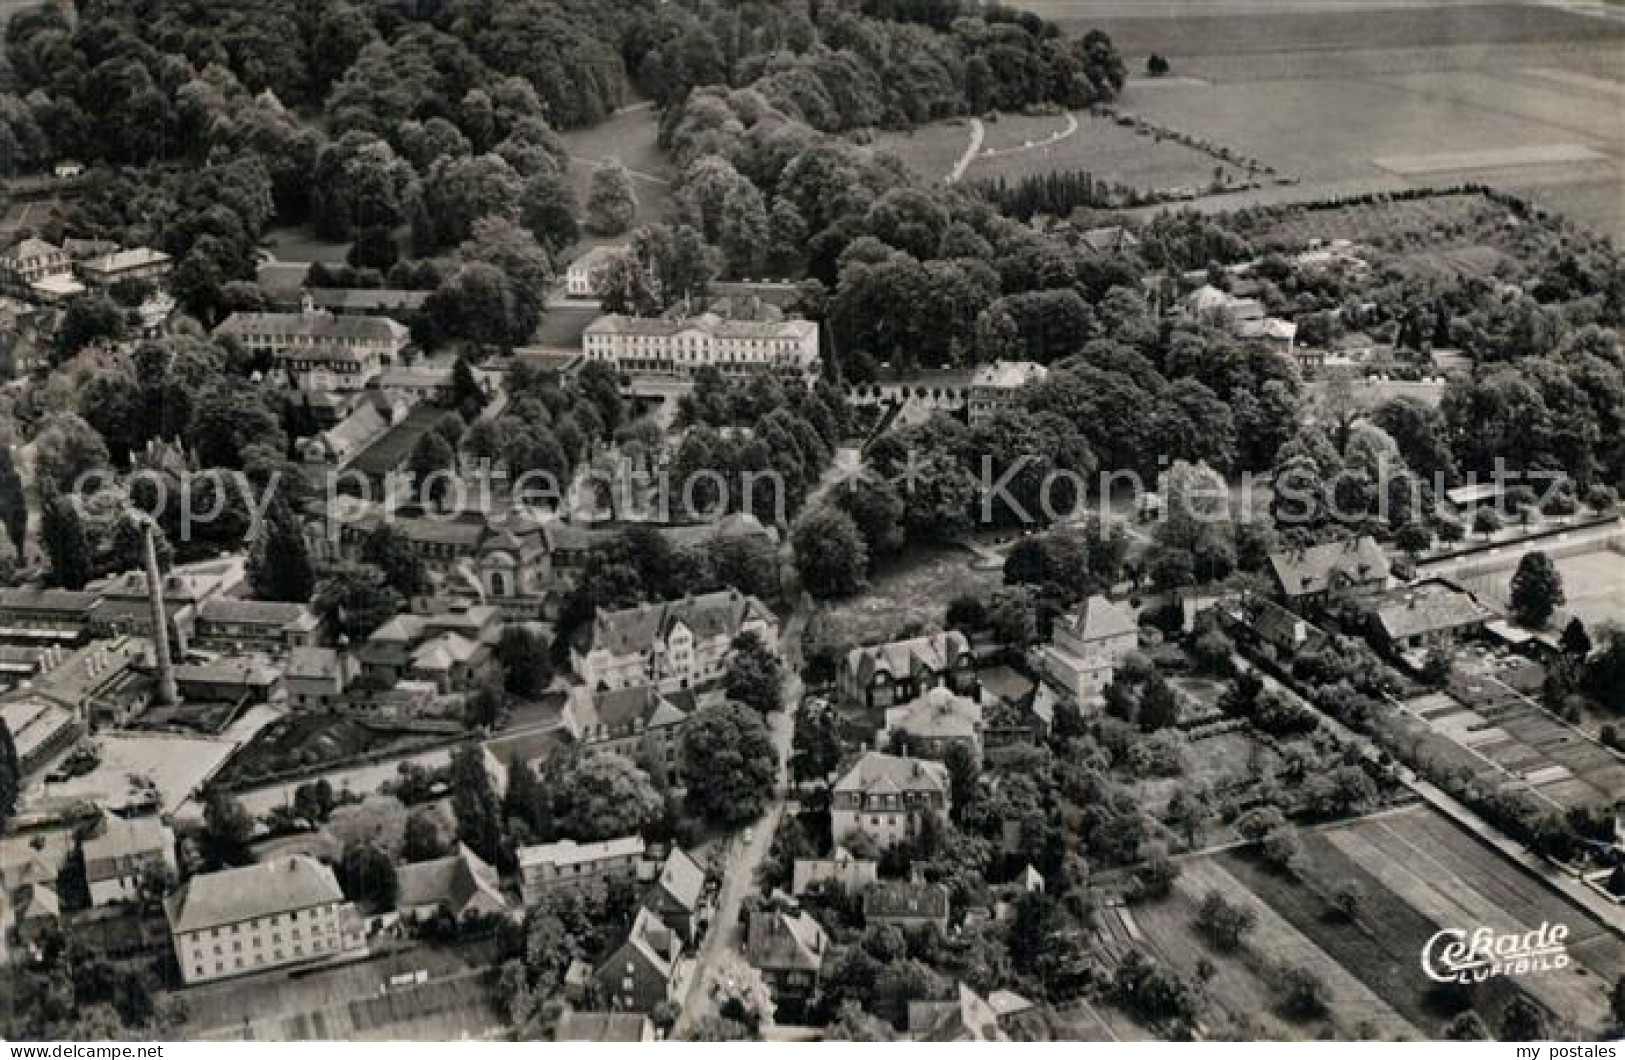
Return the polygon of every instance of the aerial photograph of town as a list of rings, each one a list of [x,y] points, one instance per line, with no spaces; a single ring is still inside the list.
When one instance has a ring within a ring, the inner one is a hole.
[[[1254,1043],[1477,1042],[1509,1058],[1619,1057],[1625,1006],[1625,0],[0,0],[0,1039],[7,1056],[162,1058],[164,1048],[252,1051],[238,1043],[1091,1042],[1110,1052]]]

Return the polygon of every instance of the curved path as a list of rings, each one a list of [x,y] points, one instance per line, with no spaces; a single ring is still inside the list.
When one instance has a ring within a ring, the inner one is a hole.
[[[949,184],[957,183],[963,176],[964,172],[977,156],[985,135],[985,126],[979,118],[972,118],[970,123],[971,129],[970,141],[965,151],[957,161],[948,175],[945,182]]]
[[[970,121],[970,142],[945,179],[945,183],[954,184],[962,180],[967,169],[976,159],[994,159],[1046,148],[1063,141],[1076,134],[1081,125],[1073,112],[1064,112],[1066,125],[1043,139],[1005,148],[982,150],[986,129],[981,119],[973,117]]]

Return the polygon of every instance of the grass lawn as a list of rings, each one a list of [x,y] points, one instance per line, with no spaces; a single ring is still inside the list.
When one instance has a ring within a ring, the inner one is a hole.
[[[978,158],[966,171],[966,181],[1002,179],[1012,182],[1030,174],[1057,171],[1086,170],[1098,178],[1143,190],[1162,190],[1176,188],[1204,188],[1212,182],[1216,166],[1236,175],[1236,167],[1220,163],[1201,151],[1116,124],[1112,119],[1081,112],[1076,115],[1078,126],[1074,134],[1052,142],[1044,142],[1063,119],[1004,116],[995,127],[1016,146],[1031,140],[1033,148]],[[990,134],[983,151],[999,151]],[[1187,132],[1205,132],[1201,130],[1182,129]]]
[[[670,220],[673,215],[670,181],[674,174],[664,152],[658,147],[659,115],[652,106],[620,110],[596,126],[565,131],[560,135],[571,158],[570,173],[579,208],[584,211],[592,173],[600,161],[617,157],[631,173],[638,206],[633,227]],[[618,242],[623,237],[596,237],[584,232],[580,250],[603,243]]]
[[[300,262],[320,262],[343,264],[350,244],[326,241],[319,238],[307,228],[293,228],[282,227],[269,229],[261,242],[280,260]]]
[[[913,551],[899,562],[871,577],[871,589],[854,599],[827,606],[826,613],[831,620],[837,643],[857,645],[880,642],[894,638],[907,625],[921,623],[940,626],[949,600],[964,593],[984,598],[1002,584],[1002,573],[972,569],[972,553],[952,547]]]

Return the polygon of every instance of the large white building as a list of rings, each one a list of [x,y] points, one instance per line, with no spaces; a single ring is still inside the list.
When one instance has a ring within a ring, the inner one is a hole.
[[[301,313],[233,313],[215,329],[215,336],[234,339],[249,352],[271,354],[278,368],[286,372],[294,389],[312,391],[354,391],[363,389],[387,366],[396,362],[409,341],[409,328],[387,317],[337,314],[316,310],[307,297]]]
[[[167,898],[165,905],[176,957],[186,984],[202,983],[338,955],[360,955],[366,950],[361,920],[345,899],[332,870],[307,855],[297,855],[194,877]]]
[[[647,684],[668,692],[689,688],[722,677],[734,639],[746,631],[756,632],[770,651],[778,651],[779,619],[757,598],[729,590],[615,611],[598,611],[582,642],[572,649],[572,668],[578,680],[590,688],[616,689]]]
[[[584,352],[589,359],[607,363],[624,373],[647,376],[658,375],[686,378],[704,366],[714,366],[727,375],[745,375],[768,372],[810,381],[820,373],[819,325],[808,320],[757,321],[727,320],[711,312],[682,319],[648,318],[606,315],[593,322],[584,332]]]

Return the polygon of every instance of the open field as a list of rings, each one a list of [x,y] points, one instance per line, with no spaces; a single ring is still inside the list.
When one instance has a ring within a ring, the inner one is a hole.
[[[895,637],[904,626],[915,624],[940,624],[949,601],[963,593],[984,597],[1003,583],[1001,572],[972,569],[973,555],[957,548],[947,547],[929,551],[918,551],[873,576],[871,589],[858,598],[828,607],[826,613],[832,623],[836,643],[856,645],[883,641]]]
[[[1620,551],[1603,548],[1579,554],[1553,557],[1562,578],[1566,602],[1552,622],[1559,629],[1571,617],[1578,617],[1591,629],[1610,623],[1625,626],[1625,552]],[[1465,587],[1504,608],[1508,605],[1511,578],[1516,568],[1516,558],[1510,558],[1503,569],[1479,573],[1464,580]]]
[[[1437,1038],[1453,1014],[1420,967],[1420,954],[1427,940],[1440,929],[1488,926],[1497,931],[1529,931],[1546,922],[1568,926],[1570,967],[1519,979],[1495,978],[1477,987],[1470,1002],[1492,1026],[1514,992],[1521,991],[1573,1022],[1578,1037],[1593,1035],[1606,1019],[1607,991],[1625,965],[1625,941],[1430,808],[1414,806],[1303,834],[1304,858],[1297,879],[1269,869],[1249,850],[1235,849],[1187,861],[1170,900],[1133,907],[1132,916],[1154,951],[1177,968],[1190,968],[1203,956],[1216,967],[1207,992],[1242,1032],[1261,1037],[1311,1038],[1329,1029],[1364,1038]],[[1220,954],[1192,926],[1196,906],[1209,888],[1254,911],[1259,923],[1236,953]],[[1281,963],[1308,967],[1325,982],[1331,1002],[1325,1019],[1291,1020],[1281,1013],[1272,975]],[[1353,922],[1328,915],[1330,896],[1345,882],[1358,886],[1362,900]]]
[[[1027,175],[1055,171],[1086,170],[1101,180],[1119,183],[1142,191],[1206,187],[1212,182],[1217,161],[1199,150],[1123,127],[1108,118],[1081,111],[1070,115],[1036,116],[1003,113],[996,122],[984,122],[985,136],[980,150],[962,177],[968,183],[1001,179],[1013,182]],[[971,141],[968,122],[955,121],[938,123],[907,132],[885,132],[875,135],[875,148],[897,156],[924,180],[941,180],[951,170]]]
[[[1071,32],[1097,26],[1111,35],[1137,76],[1153,51],[1170,57],[1173,77],[1157,82],[1135,76],[1120,101],[1124,110],[1229,147],[1301,179],[1303,184],[1212,198],[1215,209],[1374,190],[1484,182],[1527,197],[1607,235],[1625,236],[1625,196],[1619,193],[1625,157],[1625,123],[1618,118],[1625,87],[1617,60],[1625,37],[1625,11],[1569,3],[1499,3],[1452,0],[1402,4],[1393,0],[1201,0],[1028,0],[1025,6],[1061,22]]]
[[[322,240],[307,228],[273,228],[266,233],[262,242],[278,260],[294,262],[323,262],[331,264],[344,264],[349,245]]]

